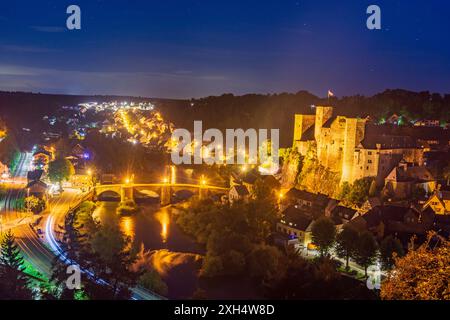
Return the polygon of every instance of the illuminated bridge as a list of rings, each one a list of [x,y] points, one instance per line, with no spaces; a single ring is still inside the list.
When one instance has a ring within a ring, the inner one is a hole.
[[[98,198],[104,196],[111,196],[119,198],[120,196],[120,201],[124,201],[128,199],[135,199],[135,195],[136,191],[143,194],[151,194],[156,197],[159,197],[161,205],[166,205],[171,203],[172,194],[177,193],[175,192],[186,190],[190,191],[194,194],[198,195],[200,199],[208,197],[212,193],[219,193],[228,192],[227,188],[203,184],[193,184],[171,183],[158,183],[142,184],[126,183],[124,184],[112,184],[96,185],[94,188],[94,196]]]

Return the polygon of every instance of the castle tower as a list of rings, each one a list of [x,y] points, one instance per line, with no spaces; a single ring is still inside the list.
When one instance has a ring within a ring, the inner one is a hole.
[[[314,135],[317,142],[318,138],[320,139],[320,135],[322,127],[332,116],[333,112],[333,107],[329,106],[316,106],[315,125],[315,130]]]
[[[310,115],[296,114],[295,117],[294,127],[293,148],[297,147],[297,143],[301,140],[305,131],[312,127],[314,125],[316,116],[314,115]]]
[[[362,119],[352,118],[346,118],[344,137],[343,155],[342,162],[342,170],[341,183],[346,182],[353,183],[355,179],[354,177],[355,161],[355,157],[354,157],[356,148],[360,143],[363,139],[365,134],[365,128],[366,120]]]

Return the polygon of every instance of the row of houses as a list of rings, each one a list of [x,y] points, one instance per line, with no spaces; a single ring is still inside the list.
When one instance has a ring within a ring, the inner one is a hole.
[[[311,239],[311,227],[315,220],[323,216],[329,217],[334,223],[337,229],[341,229],[344,225],[349,224],[360,232],[365,231],[371,231],[377,239],[381,240],[385,237],[391,235],[401,240],[405,247],[408,248],[410,239],[414,236],[419,240],[424,240],[429,231],[435,231],[446,236],[450,236],[450,191],[436,191],[423,206],[382,203],[379,198],[369,198],[360,208],[349,208],[343,205],[337,200],[326,196],[292,188],[286,194],[280,204],[280,218],[276,225],[278,242],[285,243],[295,243],[304,248],[309,248],[313,246]]]

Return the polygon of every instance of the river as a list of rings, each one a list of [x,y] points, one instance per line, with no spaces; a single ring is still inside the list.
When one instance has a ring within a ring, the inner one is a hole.
[[[218,279],[210,280],[204,279],[200,280],[198,275],[201,264],[201,257],[205,252],[205,248],[195,242],[192,238],[185,234],[175,222],[176,208],[170,207],[161,207],[155,204],[151,205],[147,204],[140,206],[140,210],[136,215],[120,217],[115,213],[119,202],[107,202],[99,201],[94,216],[99,218],[102,224],[113,223],[118,224],[125,235],[130,236],[135,246],[143,244],[145,249],[153,253],[149,262],[159,273],[168,286],[168,299],[190,299],[195,292],[200,287],[208,299],[248,299],[261,298],[254,286],[248,278],[232,279]]]
[[[154,267],[161,275],[169,288],[168,298],[174,299],[189,298],[194,292],[198,285],[198,271],[201,264],[201,260],[200,255],[204,255],[204,248],[198,244],[190,237],[184,233],[174,221],[173,217],[177,209],[170,207],[161,207],[156,204],[151,204],[141,205],[139,212],[134,215],[130,216],[119,217],[115,212],[119,202],[109,202],[99,201],[93,216],[98,218],[102,224],[118,224],[123,233],[131,238],[133,245],[139,246],[143,244],[144,248],[153,252],[151,261]]]

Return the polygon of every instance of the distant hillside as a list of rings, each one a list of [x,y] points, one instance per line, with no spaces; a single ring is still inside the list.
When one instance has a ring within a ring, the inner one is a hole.
[[[376,120],[388,117],[394,113],[404,116],[409,119],[418,119],[422,118],[437,119],[445,122],[450,120],[450,94],[445,95],[433,94],[426,92],[419,93],[402,90],[387,90],[371,97],[353,96],[340,98],[322,99],[303,90],[294,94],[285,93],[269,95],[260,95],[252,94],[241,96],[236,96],[229,94],[192,100],[181,107],[179,104],[166,105],[162,110],[167,112],[169,118],[178,126],[191,128],[194,120],[203,120],[204,128],[218,128],[223,130],[227,128],[280,128],[281,146],[289,146],[292,142],[294,119],[296,113],[311,114],[315,112],[310,105],[334,105],[336,114],[359,117],[369,116]]]
[[[414,92],[403,90],[387,90],[371,97],[357,96],[344,97],[340,98],[322,99],[304,90],[294,94],[286,93],[268,95],[252,94],[241,96],[227,94],[190,100],[177,100],[136,97],[104,96],[81,96],[23,93],[0,92],[0,115],[10,126],[17,127],[25,126],[30,127],[45,115],[51,114],[59,107],[66,105],[75,105],[83,102],[123,100],[139,102],[144,101],[151,101],[161,110],[166,119],[174,123],[177,127],[192,128],[194,120],[203,120],[204,130],[208,128],[217,128],[223,130],[227,128],[280,128],[281,146],[290,146],[292,139],[294,113],[314,113],[310,105],[329,104],[336,106],[336,114],[364,117],[368,115],[375,119],[387,117],[394,113],[405,116],[410,119],[417,119],[421,118],[438,119],[444,122],[450,120],[450,94],[442,95],[427,92]]]
[[[42,118],[43,116],[53,114],[56,110],[62,106],[69,106],[92,101],[96,101],[100,102],[105,101],[132,101],[139,102],[146,101],[159,102],[161,99],[152,99],[140,97],[114,96],[100,96],[58,95],[34,93],[12,92],[0,92],[0,116],[8,123],[20,123],[24,126],[29,126],[33,127],[33,123]]]

